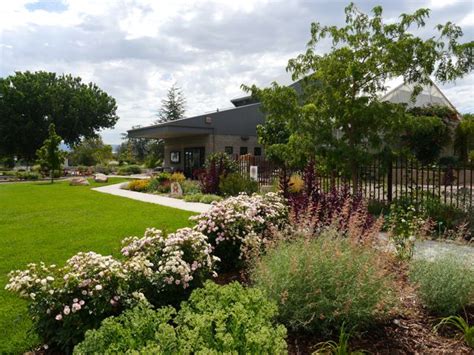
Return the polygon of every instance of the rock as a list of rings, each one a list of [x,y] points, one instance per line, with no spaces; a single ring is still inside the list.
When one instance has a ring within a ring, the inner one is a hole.
[[[182,197],[183,195],[183,193],[182,188],[178,182],[172,182],[170,187],[171,193],[172,196],[177,197]]]
[[[98,173],[94,175],[94,181],[100,183],[104,183],[108,181],[108,177],[104,174],[100,173]]]
[[[90,185],[88,180],[86,178],[80,177],[75,177],[70,180],[70,186],[86,186]]]

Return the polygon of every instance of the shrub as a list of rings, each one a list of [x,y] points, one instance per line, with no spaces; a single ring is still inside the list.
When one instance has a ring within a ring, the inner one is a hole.
[[[118,169],[118,174],[123,175],[140,174],[141,172],[141,168],[137,165],[125,165],[127,166],[123,166]]]
[[[184,198],[183,196],[184,201],[189,202],[200,202],[201,199],[204,195],[200,193],[194,193],[196,194],[184,195]]]
[[[34,329],[46,344],[54,348],[58,348],[65,352],[71,352],[73,345],[81,341],[86,330],[98,327],[103,318],[119,313],[127,299],[126,275],[120,262],[110,257],[90,252],[88,253],[79,253],[68,260],[63,268],[58,268],[54,265],[48,266],[44,264],[29,264],[28,269],[23,271],[17,270],[9,274],[10,280],[5,289],[18,294],[22,297],[29,300],[29,312],[34,322]]]
[[[230,155],[220,152],[222,153],[215,153],[211,154],[207,157],[204,171],[200,173],[198,177],[200,181],[203,193],[215,194],[219,193],[219,187],[220,179],[228,175],[229,174],[237,172],[237,163],[228,156]]]
[[[248,257],[248,253],[259,252],[273,229],[284,225],[287,221],[288,213],[287,208],[282,197],[274,193],[269,193],[263,196],[257,195],[248,196],[244,194],[226,199],[213,205],[210,210],[197,216],[189,217],[197,222],[195,229],[205,234],[213,247],[213,253],[221,259],[220,270],[234,270],[243,266],[242,261]]]
[[[100,165],[96,165],[94,168],[95,173],[100,173],[105,174],[107,175],[111,173],[111,168],[108,166]]]
[[[186,179],[183,173],[179,172],[174,172],[176,173],[171,174],[170,179],[170,181],[175,182],[181,183]]]
[[[148,191],[153,192],[168,193],[170,192],[171,180],[171,174],[166,172],[162,172],[158,174],[152,179],[151,180],[149,186]]]
[[[201,188],[199,182],[192,180],[183,180],[185,181],[181,182],[181,185],[183,192],[184,195],[191,194],[196,194],[201,193]]]
[[[116,317],[112,317],[105,319],[97,330],[90,330],[86,332],[84,341],[77,345],[74,349],[74,355],[89,354],[124,354],[142,350],[151,343],[155,346],[157,351],[149,352],[149,354],[178,353],[178,347],[175,330],[170,323],[176,312],[174,308],[170,307],[164,307],[154,311],[147,302],[142,302],[134,308],[126,311],[122,314]]]
[[[456,314],[464,307],[474,302],[474,271],[472,266],[455,256],[446,255],[446,256],[436,258],[434,261],[422,260],[417,260],[412,262],[410,270],[410,278],[418,287],[418,293],[423,303],[432,313],[443,316],[448,316]]]
[[[374,250],[354,244],[345,239],[337,238],[338,234],[328,232],[316,239],[305,240],[299,239],[290,243],[280,243],[274,248],[269,249],[256,264],[251,277],[256,287],[264,291],[270,299],[277,302],[279,309],[279,320],[293,330],[329,335],[338,331],[344,324],[350,328],[357,326],[363,327],[371,324],[391,300],[391,284],[382,267],[381,262]]]
[[[149,188],[150,181],[148,180],[140,179],[142,180],[133,180],[128,183],[127,188],[132,191],[140,192],[144,192],[148,190]]]
[[[294,193],[299,193],[303,191],[304,186],[304,182],[302,178],[299,175],[295,174],[291,176],[289,182],[289,192]]]
[[[199,202],[209,204],[213,202],[218,202],[223,200],[224,199],[220,196],[211,194],[205,194],[200,198]]]
[[[221,195],[228,196],[235,196],[241,193],[245,193],[250,195],[257,192],[259,187],[258,182],[254,180],[247,176],[243,176],[242,174],[238,173],[232,173],[225,176],[221,176],[219,184],[219,191]]]
[[[156,305],[177,304],[188,295],[192,289],[201,285],[203,281],[212,275],[217,276],[214,271],[214,263],[219,260],[211,254],[211,246],[207,241],[206,236],[201,233],[190,228],[183,228],[165,237],[160,230],[148,228],[143,238],[131,237],[122,240],[123,247],[121,251],[126,259],[125,265],[129,273],[131,288],[142,292],[150,302]]]
[[[15,174],[16,178],[17,178],[21,180],[38,180],[40,176],[40,174],[35,172],[23,172],[17,171]],[[55,178],[59,176],[54,176]]]
[[[213,354],[224,353],[247,354],[279,354],[286,353],[286,329],[282,326],[275,326],[273,320],[276,314],[276,306],[265,298],[260,291],[253,289],[246,289],[236,282],[222,287],[208,281],[204,288],[195,290],[188,301],[182,303],[182,307],[176,316],[173,308],[166,308],[155,311],[145,306],[139,306],[118,317],[105,320],[101,328],[88,332],[85,341],[75,348],[74,354],[105,353],[120,353],[131,351],[144,354],[148,353]]]

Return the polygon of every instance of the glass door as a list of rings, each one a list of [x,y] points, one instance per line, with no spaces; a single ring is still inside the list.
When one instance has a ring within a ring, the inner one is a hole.
[[[204,165],[205,151],[204,147],[198,147],[194,148],[184,148],[184,172],[187,177],[193,177],[193,172],[197,169],[201,169]]]

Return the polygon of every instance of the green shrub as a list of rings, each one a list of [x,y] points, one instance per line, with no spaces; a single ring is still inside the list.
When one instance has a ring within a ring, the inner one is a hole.
[[[209,204],[216,201],[217,202],[222,201],[223,198],[221,196],[210,194],[205,194],[200,198],[199,202]]]
[[[326,335],[335,334],[344,325],[350,328],[367,326],[374,322],[392,300],[391,281],[384,272],[377,254],[367,247],[353,245],[350,241],[340,238],[333,231],[312,240],[297,240],[290,243],[282,243],[271,249],[257,262],[251,276],[256,287],[266,292],[270,299],[277,302],[279,309],[279,320],[293,330]]]
[[[184,195],[189,194],[194,194],[201,193],[201,189],[200,185],[198,181],[190,180],[183,180],[185,181],[181,182],[181,185],[183,192]]]
[[[184,201],[189,202],[199,202],[204,195],[200,193],[194,193],[196,194],[184,195],[183,197]]]
[[[173,308],[167,307],[156,311],[141,305],[114,318],[105,319],[99,329],[88,331],[84,341],[74,349],[74,354],[106,353],[128,353],[149,354],[154,353],[207,354],[211,353],[260,354],[279,354],[286,353],[286,329],[282,326],[275,326],[273,322],[277,309],[275,305],[267,300],[259,290],[245,288],[237,283],[221,286],[208,281],[203,288],[193,291],[188,301],[183,302],[176,316]]]
[[[123,166],[118,169],[118,174],[121,175],[141,174],[141,168],[137,165],[125,165],[127,166]]]
[[[40,176],[40,174],[35,172],[23,172],[17,171],[15,174],[16,178],[20,179],[21,180],[38,180]],[[56,178],[59,177],[55,175],[54,177]]]
[[[242,192],[250,195],[258,191],[258,182],[255,181],[246,176],[244,176],[238,173],[231,173],[224,177],[221,177],[219,185],[219,190],[222,195],[227,196],[235,196]]]
[[[97,165],[94,167],[94,171],[95,173],[99,173],[106,174],[107,175],[111,173],[111,168],[107,166],[101,165]]]
[[[410,270],[410,278],[418,287],[418,293],[423,303],[432,313],[443,316],[448,316],[453,315],[469,304],[474,302],[474,271],[473,267],[454,255],[447,255],[445,256],[436,258],[434,261],[418,260],[412,262]]]

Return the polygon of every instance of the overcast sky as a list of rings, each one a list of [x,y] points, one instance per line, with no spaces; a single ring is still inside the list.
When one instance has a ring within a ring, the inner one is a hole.
[[[167,1],[149,0],[0,0],[0,76],[4,77],[17,71],[42,70],[71,74],[82,77],[85,82],[93,81],[117,100],[119,120],[114,129],[102,131],[105,143],[114,144],[120,143],[120,134],[135,125],[150,125],[154,120],[161,101],[170,86],[175,82],[181,87],[187,100],[187,117],[232,106],[228,100],[242,95],[240,88],[241,83],[266,85],[275,80],[288,84],[289,79],[285,72],[287,60],[304,50],[309,37],[309,26],[314,20],[328,25],[344,23],[343,9],[349,1],[257,0],[171,0]],[[428,7],[433,10],[427,28],[431,30],[436,24],[452,21],[463,27],[466,41],[474,39],[474,0],[382,0],[355,2],[361,10],[369,11],[374,5],[382,4],[386,19],[393,19],[403,12],[409,12],[421,7]],[[461,112],[474,112],[474,73],[455,83],[442,86],[443,91]]]

